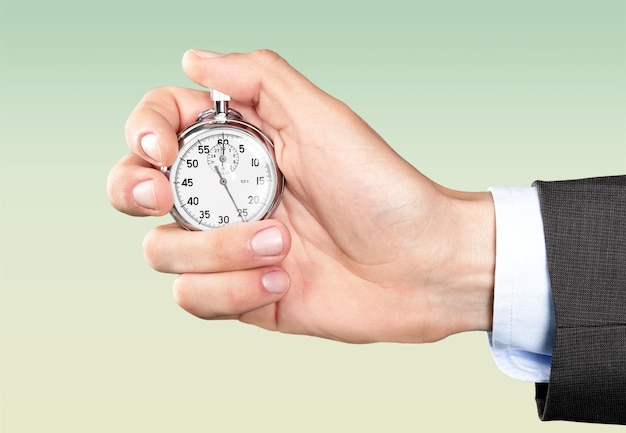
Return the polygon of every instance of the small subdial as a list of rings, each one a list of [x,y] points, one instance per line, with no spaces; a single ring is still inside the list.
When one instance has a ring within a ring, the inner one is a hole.
[[[212,147],[207,155],[209,167],[217,167],[221,174],[226,174],[235,171],[239,163],[239,152],[234,147],[229,144],[221,143]]]

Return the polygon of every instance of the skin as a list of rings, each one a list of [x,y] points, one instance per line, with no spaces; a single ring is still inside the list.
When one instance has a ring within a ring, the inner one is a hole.
[[[183,57],[183,70],[195,83],[220,90],[232,96],[231,106],[269,135],[275,145],[277,162],[287,181],[282,203],[271,220],[233,225],[207,232],[189,232],[173,224],[155,228],[144,239],[146,261],[157,271],[179,274],[174,286],[175,301],[190,313],[205,319],[235,319],[271,330],[309,335],[354,343],[389,341],[418,343],[435,341],[460,332],[491,329],[495,257],[495,218],[491,194],[454,191],[435,184],[395,153],[391,147],[347,106],[316,87],[278,55],[268,51],[226,55],[191,49]],[[172,192],[159,167],[172,165],[178,151],[176,134],[194,121],[198,113],[213,105],[208,92],[171,87],[156,89],[146,94],[128,118],[125,135],[131,152],[110,170],[107,188],[112,206],[128,215],[165,215],[172,207]]]

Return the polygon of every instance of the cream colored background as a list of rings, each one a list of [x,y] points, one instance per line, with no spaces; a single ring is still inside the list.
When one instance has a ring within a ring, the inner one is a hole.
[[[612,427],[538,422],[534,409],[534,386],[507,378],[493,365],[484,334],[459,335],[437,344],[418,346],[389,344],[354,346],[302,337],[273,334],[237,323],[204,322],[187,315],[172,302],[171,276],[154,273],[142,260],[141,238],[152,227],[169,219],[131,219],[112,210],[104,193],[107,171],[126,151],[123,133],[124,119],[145,91],[158,85],[191,85],[179,69],[181,54],[191,46],[225,52],[269,48],[279,52],[319,86],[348,103],[410,161],[437,182],[462,190],[484,190],[492,185],[526,186],[536,179],[562,179],[626,172],[626,62],[625,5],[623,1],[494,0],[388,1],[175,1],[112,0],[96,1],[2,0],[0,14],[1,255],[1,431],[6,432],[171,432],[190,431],[328,432],[498,431],[601,431]]]

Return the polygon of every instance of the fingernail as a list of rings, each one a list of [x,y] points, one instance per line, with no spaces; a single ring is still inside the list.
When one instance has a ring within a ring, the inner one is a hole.
[[[224,55],[224,54],[206,50],[195,49],[191,49],[190,52],[192,52],[198,56],[203,58],[207,58],[207,59],[220,57]]]
[[[140,206],[149,209],[154,210],[158,210],[158,206],[155,192],[154,187],[154,183],[151,179],[140,183],[133,188],[132,196],[135,202]]]
[[[285,272],[278,270],[277,271],[273,271],[266,274],[262,277],[262,283],[264,287],[268,292],[273,293],[281,293],[287,290],[289,286],[289,278]]]
[[[146,155],[154,161],[160,164],[161,162],[161,153],[159,145],[157,136],[153,133],[145,134],[141,139],[140,144],[143,151]]]
[[[283,250],[283,242],[282,235],[279,229],[275,227],[270,227],[272,228],[265,229],[257,233],[252,240],[251,245],[254,252],[261,256],[275,256],[281,254]]]

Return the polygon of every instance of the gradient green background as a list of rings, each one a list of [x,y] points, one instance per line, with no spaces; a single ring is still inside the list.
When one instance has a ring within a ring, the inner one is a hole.
[[[239,1],[235,2],[118,0],[94,1],[2,0],[0,9],[1,79],[1,301],[0,305],[2,432],[206,432],[210,431],[311,432],[515,431],[601,431],[613,427],[539,422],[535,414],[533,385],[507,378],[494,365],[483,333],[459,335],[432,345],[348,345],[305,337],[274,334],[237,323],[203,322],[184,313],[171,299],[172,277],[154,272],[143,261],[141,242],[148,229],[169,219],[132,219],[111,209],[104,191],[108,170],[126,151],[123,130],[125,118],[146,90],[161,85],[191,86],[179,67],[184,50],[195,47],[224,52],[269,48],[278,52],[319,86],[348,103],[416,167],[441,184],[462,190],[483,190],[493,185],[528,186],[534,179],[564,179],[626,172],[626,4],[622,0],[428,1]]]

